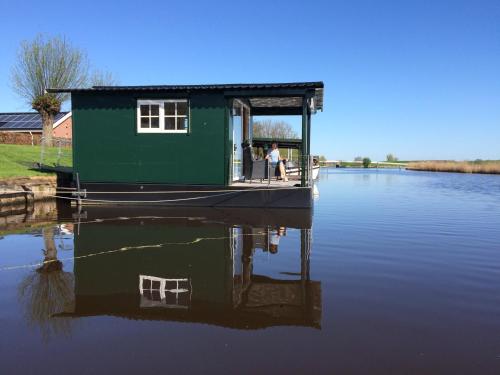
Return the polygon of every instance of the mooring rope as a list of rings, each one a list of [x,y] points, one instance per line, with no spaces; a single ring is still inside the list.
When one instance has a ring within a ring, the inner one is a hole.
[[[277,190],[281,190],[296,189],[298,186],[270,186],[263,188],[256,188],[250,187],[242,189],[229,189],[207,190],[176,190],[168,191],[170,190],[156,191],[96,191],[80,190],[80,193],[95,194],[172,194],[195,193],[205,193],[234,192],[261,191]],[[33,191],[27,190],[5,190],[0,192],[0,194],[25,193],[34,193]],[[56,189],[56,193],[78,193],[78,190],[62,191]]]
[[[74,200],[84,202],[107,203],[160,203],[177,202],[184,201],[199,200],[209,198],[224,196],[236,193],[234,192],[229,192],[215,195],[210,195],[198,197],[182,198],[175,199],[155,200],[114,200],[98,199],[94,199],[74,197],[70,197],[56,196],[58,195],[50,196],[59,199]]]
[[[72,193],[83,194],[164,194],[209,193],[221,193],[219,194],[214,194],[197,197],[180,198],[174,199],[150,200],[122,200],[100,199],[94,199],[78,197],[69,197],[58,195],[62,193],[65,194],[69,192],[65,191],[56,191],[56,195],[45,195],[44,198],[53,198],[60,199],[83,202],[106,203],[146,203],[163,203],[187,201],[198,200],[213,198],[234,194],[242,192],[259,191],[289,190],[296,189],[296,187],[268,187],[266,188],[260,188],[212,190],[201,190],[195,191],[191,190],[179,191],[141,191],[125,192],[121,191],[117,192],[99,191],[100,192],[76,191],[71,191]],[[9,191],[0,191],[0,194],[12,194],[16,193],[31,194],[35,193],[31,191],[17,191],[11,190]]]
[[[67,261],[71,261],[93,257],[101,255],[105,255],[122,252],[133,250],[141,250],[151,248],[160,248],[166,246],[170,246],[179,245],[183,246],[196,244],[202,241],[230,239],[233,237],[227,236],[221,236],[219,237],[201,237],[197,238],[192,241],[182,242],[169,242],[157,244],[133,246],[125,246],[117,249],[101,251],[83,255],[50,260],[35,263],[20,265],[0,267],[0,271],[6,271],[38,267],[51,263],[59,261],[63,262]],[[265,232],[259,232],[257,233],[250,233],[245,234],[243,233],[237,235],[239,236],[254,236],[266,234]]]

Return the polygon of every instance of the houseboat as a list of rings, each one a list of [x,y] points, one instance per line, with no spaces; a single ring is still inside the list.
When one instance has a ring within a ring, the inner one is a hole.
[[[47,90],[53,93],[70,93],[72,101],[73,133],[73,175],[75,190],[72,197],[78,204],[158,204],[174,206],[266,207],[275,208],[307,208],[312,206],[312,161],[310,150],[311,115],[323,110],[323,94],[324,86],[322,82],[290,83],[133,86],[95,86],[91,88],[56,88]],[[294,142],[299,151],[300,176],[291,177],[288,182],[278,181],[266,160],[255,160],[252,151],[253,144],[252,123],[255,116],[296,115],[302,118],[302,137]]]

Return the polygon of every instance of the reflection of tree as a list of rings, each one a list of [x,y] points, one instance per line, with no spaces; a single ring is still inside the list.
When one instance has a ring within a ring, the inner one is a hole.
[[[43,235],[45,248],[44,253],[44,261],[42,265],[24,279],[19,286],[19,297],[23,301],[25,308],[25,312],[29,325],[39,327],[44,339],[48,340],[51,335],[56,335],[60,334],[68,336],[71,332],[71,320],[66,318],[58,317],[54,318],[52,315],[66,311],[70,308],[74,302],[74,277],[72,273],[64,272],[62,263],[57,258],[57,250],[54,239],[54,228],[43,228]]]

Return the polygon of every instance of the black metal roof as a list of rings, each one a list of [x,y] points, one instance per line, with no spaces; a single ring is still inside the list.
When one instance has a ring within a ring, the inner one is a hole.
[[[309,88],[314,89],[324,88],[323,82],[319,81],[317,82],[303,82],[281,83],[246,83],[224,84],[210,84],[188,85],[149,85],[127,86],[94,86],[91,88],[51,88],[46,91],[50,92],[81,92],[104,91],[174,91],[197,90],[238,90],[261,89],[305,89]]]
[[[256,100],[260,104],[255,107],[274,108],[298,108],[302,106],[300,94],[295,92],[296,98],[289,97],[295,94],[292,90],[299,91],[314,91],[314,96],[315,108],[323,110],[323,96],[324,84],[320,81],[316,82],[265,83],[245,83],[223,84],[174,85],[150,85],[128,86],[94,86],[91,88],[53,88],[46,90],[49,92],[63,92],[67,93],[94,92],[125,92],[129,91],[140,92],[181,92],[204,91],[222,91],[247,92],[251,96],[253,91],[259,91],[259,95],[250,100],[253,107]],[[273,95],[265,98],[266,93]],[[256,97],[260,97],[259,101]]]
[[[42,120],[41,115],[37,112],[10,112],[8,113],[0,113],[0,131],[42,131]],[[69,112],[59,112],[54,118],[54,123],[56,122],[66,115]]]

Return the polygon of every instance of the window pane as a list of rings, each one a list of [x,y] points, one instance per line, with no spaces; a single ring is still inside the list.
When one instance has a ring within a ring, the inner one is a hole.
[[[183,116],[187,115],[187,102],[183,101],[179,102],[177,102],[177,115],[181,115]]]
[[[159,128],[159,117],[151,117],[151,128]]]
[[[154,116],[159,116],[159,107],[161,106],[157,105],[153,105],[149,106],[151,107],[151,115]]]
[[[164,105],[165,111],[165,115],[175,115],[175,102],[165,102]]]
[[[185,292],[183,293],[179,293],[179,295],[177,297],[176,302],[178,305],[187,306],[189,305],[189,292]]]
[[[141,122],[140,124],[141,128],[149,128],[149,118],[147,117],[141,117]]]
[[[187,128],[187,118],[185,117],[177,117],[177,130],[186,130]]]
[[[175,117],[165,117],[165,130],[175,130]]]
[[[143,116],[148,116],[149,114],[149,105],[140,105],[140,115]]]
[[[160,281],[154,280],[152,281],[152,285],[151,289],[155,289],[159,290],[161,285]]]
[[[161,296],[159,291],[155,290],[151,293],[152,299],[152,300],[157,301],[161,301]]]
[[[173,280],[168,280],[170,281],[166,281],[165,285],[165,289],[168,290],[178,289],[177,288],[177,282]],[[179,288],[181,287],[179,284]]]

